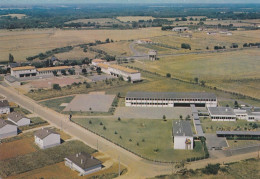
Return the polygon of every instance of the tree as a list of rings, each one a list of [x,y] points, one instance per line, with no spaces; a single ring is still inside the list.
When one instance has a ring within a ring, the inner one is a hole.
[[[53,89],[56,90],[61,90],[61,88],[59,84],[53,84]]]
[[[14,62],[14,58],[12,54],[9,53],[9,62],[12,63]]]
[[[190,118],[191,120],[190,115],[187,115],[185,119],[186,120],[190,120]]]
[[[205,86],[205,82],[206,83],[203,79],[202,81],[200,81],[201,86]]]
[[[239,107],[239,105],[237,101],[234,102],[234,107],[237,108]]]
[[[121,119],[122,118],[118,117],[118,121],[121,121]]]
[[[164,114],[163,116],[163,120],[166,120],[166,116]]]
[[[179,117],[182,121],[183,117],[181,114]]]
[[[69,69],[68,71],[70,75],[74,75],[75,74],[75,70],[73,69]]]
[[[167,78],[171,78],[171,74],[169,73],[167,73],[166,76]]]
[[[63,76],[67,75],[66,72],[66,70],[62,69],[64,70],[61,70],[62,75],[65,75]]]
[[[131,82],[131,77],[129,75],[127,78],[128,83],[129,82]]]
[[[206,174],[211,174],[215,175],[219,173],[218,172],[220,168],[220,164],[219,163],[217,164],[209,164],[201,171]]]
[[[56,76],[57,76],[57,71],[53,71],[53,75]]]
[[[96,70],[98,74],[101,74],[101,68],[99,67],[98,66]]]
[[[84,69],[82,69],[82,73],[85,74],[87,73],[87,71],[84,67]]]
[[[106,43],[110,43],[110,39],[108,37],[106,40]]]
[[[91,88],[91,85],[90,84],[86,82],[86,88]]]
[[[181,44],[181,48],[186,49],[190,49],[191,51],[191,46],[189,44],[183,43]]]
[[[194,80],[197,85],[199,81],[199,78],[197,77],[195,77]]]

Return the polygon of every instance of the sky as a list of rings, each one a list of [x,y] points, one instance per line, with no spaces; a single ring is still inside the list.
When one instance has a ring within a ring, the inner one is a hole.
[[[73,4],[80,3],[260,3],[260,0],[0,0],[0,5],[5,4],[14,4],[12,5],[19,4],[36,4],[40,3],[40,4],[59,3],[75,3]]]

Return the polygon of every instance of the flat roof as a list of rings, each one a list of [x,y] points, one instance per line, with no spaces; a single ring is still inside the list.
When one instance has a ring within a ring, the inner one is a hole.
[[[53,67],[41,68],[37,68],[37,71],[49,71],[60,70],[65,69],[69,69],[72,67],[66,66],[56,66],[58,67]]]
[[[138,71],[133,69],[127,68],[122,66],[116,65],[110,65],[110,67],[116,69],[129,73],[138,73]]]
[[[165,99],[216,99],[216,95],[212,93],[196,92],[143,92],[131,91],[133,92],[128,92],[126,95],[127,98],[148,98]]]
[[[18,67],[12,68],[13,71],[17,71],[28,70],[37,69],[33,66],[21,66],[23,67]]]
[[[98,63],[97,66],[103,68],[108,69],[109,65],[108,64]]]
[[[260,131],[216,131],[216,134],[219,135],[260,135]]]
[[[191,122],[187,121],[179,120],[181,121],[177,121],[173,123],[173,135],[176,136],[193,136],[193,135],[190,123]]]
[[[233,109],[229,107],[208,107],[208,108],[210,115],[217,115],[224,116],[222,115],[229,116],[236,116]]]

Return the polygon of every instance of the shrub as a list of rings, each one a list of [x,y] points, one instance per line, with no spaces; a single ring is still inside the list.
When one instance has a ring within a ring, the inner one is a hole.
[[[219,173],[218,172],[220,168],[220,164],[219,163],[217,164],[209,164],[203,169],[202,170],[203,173],[207,174],[211,174],[215,175]]]
[[[190,49],[191,51],[191,46],[189,44],[183,43],[181,44],[181,48],[186,49]]]
[[[61,90],[61,88],[59,84],[53,84],[53,89],[56,90]]]

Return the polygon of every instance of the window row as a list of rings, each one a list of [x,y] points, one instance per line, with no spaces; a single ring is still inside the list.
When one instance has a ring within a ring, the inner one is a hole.
[[[167,101],[216,101],[216,99],[157,99],[153,98],[155,99],[150,98],[146,99],[147,98],[126,98],[126,100],[145,100],[150,101],[148,100],[162,101],[160,100]]]

